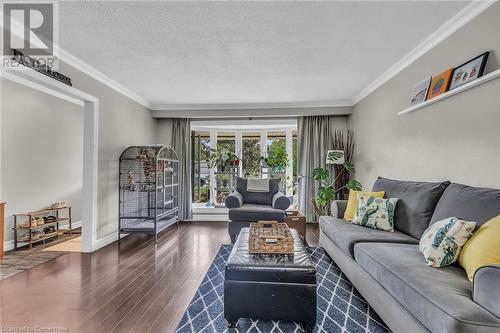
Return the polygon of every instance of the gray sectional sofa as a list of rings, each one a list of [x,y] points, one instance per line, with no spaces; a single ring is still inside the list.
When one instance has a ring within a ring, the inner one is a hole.
[[[374,309],[394,332],[500,332],[500,266],[493,265],[481,268],[476,272],[473,282],[469,281],[464,270],[457,264],[442,268],[433,268],[427,266],[423,256],[418,249],[419,238],[429,225],[445,218],[453,216],[476,222],[480,225],[500,214],[500,190],[473,187],[446,182],[436,183],[399,181],[379,178],[373,187],[374,191],[385,190],[387,197],[396,197],[400,199],[395,209],[395,233],[380,231],[357,225],[333,216],[323,216],[319,218],[320,232],[320,244]],[[346,201],[337,201],[337,215],[342,218],[346,207]]]

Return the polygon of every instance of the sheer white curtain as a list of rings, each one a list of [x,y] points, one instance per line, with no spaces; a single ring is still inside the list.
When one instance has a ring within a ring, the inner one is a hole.
[[[191,130],[190,120],[186,118],[172,118],[172,146],[178,155],[179,161],[179,196],[178,200],[180,209],[179,216],[181,220],[187,220],[192,219],[192,189],[191,184],[192,180],[191,163],[191,144],[190,140]]]
[[[297,171],[299,176],[303,176],[300,181],[299,186],[299,209],[305,216],[308,222],[315,221],[316,217],[310,200],[316,195],[316,184],[312,177],[312,172],[315,167],[322,167],[328,169],[333,175],[334,171],[333,165],[325,165],[327,151],[333,149],[334,137],[335,130],[341,128],[345,128],[345,119],[340,120],[339,117],[329,116],[309,116],[298,118],[298,142],[297,153],[298,167]]]

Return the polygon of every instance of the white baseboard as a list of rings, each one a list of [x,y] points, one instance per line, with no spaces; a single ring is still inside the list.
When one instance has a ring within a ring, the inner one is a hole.
[[[4,251],[9,251],[14,249],[14,240],[7,240],[9,241],[4,241]],[[82,221],[72,222],[72,228],[76,228],[81,227],[82,223]],[[69,228],[69,225],[62,225],[61,224],[60,229],[64,230]]]
[[[228,215],[226,214],[193,214],[192,222],[193,221],[205,221],[209,222],[214,221],[214,222],[219,221],[228,221]]]
[[[73,229],[77,228],[82,227],[82,221],[80,220],[81,221],[72,222],[72,229]],[[69,228],[69,224],[64,224],[66,225],[62,225],[61,224],[60,229],[67,229]]]
[[[9,251],[13,249],[14,249],[14,240],[8,240],[10,241],[5,241],[4,244],[4,251]]]
[[[193,216],[192,221],[228,221],[228,209],[226,208],[212,208],[196,207],[198,208],[193,208]]]
[[[93,248],[93,252],[97,251],[97,250],[110,244],[118,240],[118,236],[117,231],[113,233],[105,236],[97,240],[96,239],[94,250]],[[128,234],[124,234],[120,236],[122,237],[121,238],[128,236]]]

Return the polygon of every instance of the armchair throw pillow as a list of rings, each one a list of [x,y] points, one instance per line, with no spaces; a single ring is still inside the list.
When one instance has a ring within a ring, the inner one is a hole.
[[[423,254],[428,266],[437,267],[444,267],[453,263],[458,259],[460,251],[462,247],[473,233],[476,223],[459,219],[455,217],[450,217],[435,223],[428,227],[424,232],[419,243],[419,251]]]

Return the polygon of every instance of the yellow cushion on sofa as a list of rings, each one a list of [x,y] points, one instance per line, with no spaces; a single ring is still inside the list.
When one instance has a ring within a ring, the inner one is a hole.
[[[465,269],[469,279],[472,281],[474,274],[478,268],[493,264],[500,264],[500,215],[498,215],[481,226],[470,238],[463,246],[459,258],[459,264]]]
[[[354,217],[357,206],[357,194],[361,194],[377,198],[383,198],[385,194],[385,192],[384,191],[376,192],[358,191],[350,190],[349,192],[349,196],[347,206],[344,215],[344,219],[347,220],[351,221]]]

